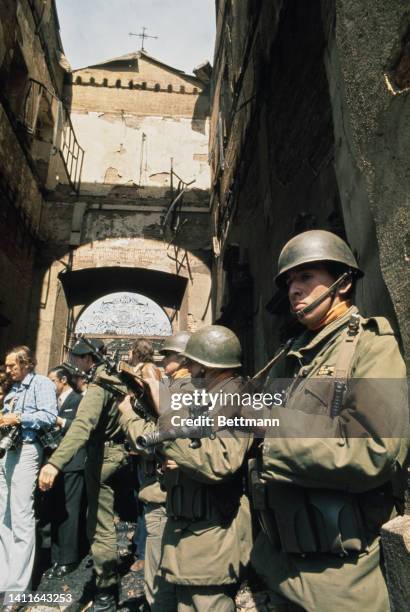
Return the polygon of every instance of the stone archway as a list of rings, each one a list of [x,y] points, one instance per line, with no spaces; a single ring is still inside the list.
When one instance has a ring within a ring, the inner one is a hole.
[[[182,249],[177,252],[162,241],[142,238],[112,238],[85,244],[62,256],[48,268],[42,270],[37,300],[41,305],[34,326],[36,333],[32,343],[36,348],[39,372],[44,372],[61,361],[65,355],[65,346],[70,342],[75,322],[83,308],[105,294],[121,291],[137,292],[153,300],[165,311],[171,322],[173,331],[187,329],[192,331],[211,322],[210,294],[211,288],[210,270],[206,262],[193,252]]]

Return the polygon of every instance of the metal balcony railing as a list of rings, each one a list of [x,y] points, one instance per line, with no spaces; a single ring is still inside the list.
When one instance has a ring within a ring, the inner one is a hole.
[[[58,154],[62,161],[71,187],[78,193],[80,188],[84,151],[79,144],[74,131],[69,114],[58,97],[42,83],[34,79],[30,78],[28,82],[20,119],[28,133],[35,139],[51,143],[51,155]]]

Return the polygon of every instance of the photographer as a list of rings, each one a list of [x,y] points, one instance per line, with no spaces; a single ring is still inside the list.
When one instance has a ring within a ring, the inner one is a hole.
[[[48,493],[48,506],[52,509],[51,522],[51,553],[52,567],[45,575],[49,578],[54,577],[61,578],[75,569],[80,559],[79,541],[80,525],[80,516],[84,486],[84,477],[85,449],[80,449],[73,458],[64,468],[57,481],[55,488]],[[56,423],[60,430],[62,437],[66,434],[76,416],[78,407],[82,399],[82,395],[74,391],[72,378],[68,369],[63,366],[57,366],[49,371],[48,377],[55,385],[58,401],[58,415]]]
[[[54,386],[48,378],[34,372],[36,363],[31,351],[27,346],[17,346],[9,351],[6,356],[6,372],[12,383],[12,387],[5,397],[2,414],[0,416],[0,428],[11,427],[20,427],[21,431],[20,441],[7,450],[0,463],[0,591],[29,591],[34,558],[35,548],[35,522],[33,505],[35,485],[42,458],[42,447],[38,439],[38,433],[42,428],[51,426],[55,423],[57,414],[57,400]]]

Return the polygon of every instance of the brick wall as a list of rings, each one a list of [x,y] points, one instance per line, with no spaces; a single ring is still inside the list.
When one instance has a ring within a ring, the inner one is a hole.
[[[115,109],[119,111],[127,112],[142,116],[163,115],[168,115],[186,117],[191,117],[194,113],[199,96],[191,94],[170,93],[165,91],[137,90],[131,90],[127,88],[102,87],[73,84],[71,111],[81,110],[105,112],[111,112]]]

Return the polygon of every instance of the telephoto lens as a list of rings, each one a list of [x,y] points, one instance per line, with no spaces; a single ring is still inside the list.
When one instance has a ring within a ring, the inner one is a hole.
[[[18,440],[19,436],[19,427],[15,426],[3,428],[3,435],[0,441],[0,458],[3,458],[6,452],[15,446]],[[4,433],[5,429],[7,431]]]

